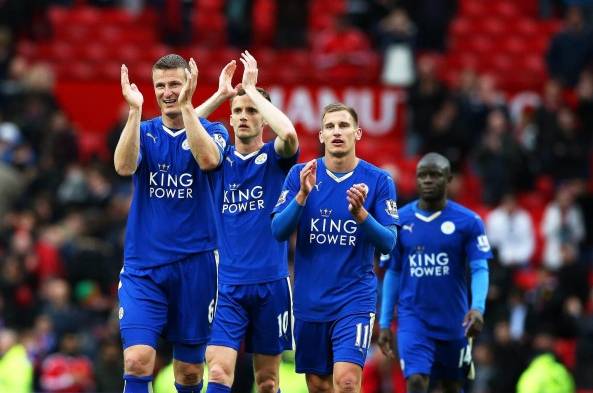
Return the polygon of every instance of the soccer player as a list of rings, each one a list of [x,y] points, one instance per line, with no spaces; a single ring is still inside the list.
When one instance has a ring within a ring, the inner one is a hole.
[[[379,344],[386,355],[393,357],[393,339],[390,327],[395,303],[398,298],[398,345],[401,367],[407,382],[407,392],[412,393],[423,393],[428,391],[430,378],[441,381],[445,393],[459,393],[471,365],[471,345],[466,337],[475,337],[481,330],[488,286],[488,270],[487,259],[491,258],[490,248],[481,219],[473,212],[454,202],[447,199],[447,186],[451,179],[450,162],[440,154],[429,153],[418,162],[416,173],[419,200],[410,203],[400,210],[401,231],[386,272],[383,286]],[[471,285],[472,303],[468,310],[468,294],[466,271],[468,262],[471,270]]]
[[[221,73],[218,91],[195,111],[202,116],[209,114],[224,101],[230,99],[231,113],[230,120],[235,136],[235,144],[225,151],[222,166],[210,174],[215,203],[217,230],[223,235],[219,237],[220,253],[218,303],[212,330],[212,336],[206,354],[209,372],[208,393],[230,392],[234,377],[233,373],[242,339],[246,339],[246,351],[254,353],[255,380],[258,392],[273,393],[278,392],[280,355],[284,349],[292,349],[292,311],[287,259],[287,241],[278,241],[273,237],[269,223],[271,213],[280,193],[284,178],[297,159],[298,141],[294,126],[286,116],[272,104],[266,91],[256,87],[258,72],[256,59],[247,51],[240,56],[244,67],[241,89],[232,88],[231,81],[236,66],[234,61],[228,64]],[[261,138],[266,124],[276,133],[276,138],[265,144]]]
[[[319,138],[324,145],[324,156],[304,164],[295,165],[288,174],[274,211],[272,230],[277,239],[285,241],[296,228],[297,238],[295,256],[295,304],[296,373],[306,373],[306,380],[310,392],[360,392],[362,369],[371,340],[376,306],[376,279],[373,269],[374,251],[389,252],[395,243],[398,220],[395,186],[389,174],[356,157],[355,146],[362,136],[356,112],[350,107],[338,103],[326,106],[323,113]]]
[[[201,391],[204,356],[215,308],[216,288],[216,244],[212,197],[206,171],[214,169],[220,164],[223,150],[228,140],[228,133],[222,124],[209,122],[196,116],[191,101],[197,82],[197,66],[192,58],[189,63],[178,55],[170,54],[159,59],[152,68],[153,86],[161,116],[141,122],[143,97],[135,84],[130,84],[126,66],[122,65],[121,74],[122,93],[129,106],[129,116],[114,153],[115,170],[121,175],[133,175],[134,191],[128,219],[124,253],[124,266],[120,275],[119,294],[120,305],[119,314],[121,335],[124,349],[124,367],[125,393],[149,393],[155,361],[157,338],[162,335],[173,344],[175,385],[179,393],[195,393]],[[198,156],[192,153],[197,145],[202,153]]]

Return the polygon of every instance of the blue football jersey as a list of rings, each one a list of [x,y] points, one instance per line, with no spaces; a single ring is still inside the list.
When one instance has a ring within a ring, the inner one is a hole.
[[[464,336],[463,319],[469,308],[468,299],[468,265],[471,260],[488,259],[492,256],[482,221],[476,213],[452,201],[447,201],[445,208],[441,211],[430,213],[422,211],[417,206],[419,201],[413,201],[400,210],[400,221],[401,225],[396,246],[392,253],[393,257],[388,267],[401,272],[398,308],[398,318],[400,329],[409,325],[414,329],[421,329],[429,336],[438,339],[457,339]]]
[[[186,137],[185,129],[175,130],[167,127],[162,123],[161,116],[141,123],[140,128],[140,150],[138,167],[133,176],[134,191],[127,224],[124,254],[124,263],[128,266],[136,268],[146,268],[170,263],[191,254],[215,249],[216,245],[212,195],[206,173],[200,169],[191,152]],[[228,132],[222,124],[200,119],[201,123],[214,140],[222,153],[228,141]]]
[[[265,144],[260,150],[243,156],[232,145],[226,150],[222,164],[217,170],[208,173],[214,191],[215,215],[218,233],[223,234],[218,237],[220,258],[219,273],[219,281],[224,284],[253,284],[276,280],[288,276],[287,257],[288,243],[277,241],[271,233],[270,215],[280,193],[284,179],[289,170],[296,162],[298,155],[288,158],[282,158],[276,153],[273,141]]]
[[[353,184],[362,183],[368,187],[365,209],[381,224],[387,226],[397,225],[398,221],[395,186],[391,177],[386,172],[361,159],[353,171],[345,174],[334,174],[325,167],[324,160],[320,158],[317,162],[317,172],[316,183],[308,198],[297,227],[297,239],[295,255],[295,288],[294,309],[296,317],[304,321],[317,322],[332,321],[354,313],[376,312],[376,277],[373,270],[374,246],[356,222],[348,210],[347,191]],[[298,164],[292,168],[286,179],[274,212],[280,212],[290,203],[300,188],[299,174],[305,164]]]

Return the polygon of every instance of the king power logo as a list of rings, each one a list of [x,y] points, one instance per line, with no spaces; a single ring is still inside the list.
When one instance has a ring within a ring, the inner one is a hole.
[[[356,242],[357,238],[356,234],[358,227],[357,223],[351,219],[345,220],[332,218],[332,209],[324,208],[319,211],[320,218],[311,218],[309,229],[309,244],[348,246],[352,247],[356,246]]]
[[[241,188],[240,184],[234,183],[228,184],[228,189],[225,189],[223,194],[222,213],[233,214],[244,212],[255,211],[264,209],[265,205],[264,200],[264,189],[260,185],[249,188]]]
[[[450,274],[449,259],[448,254],[444,252],[436,253],[431,253],[418,252],[408,255],[408,259],[410,270],[410,276],[414,277],[435,276],[445,276]]]
[[[193,175],[190,173],[175,174],[170,172],[171,166],[170,164],[160,163],[157,171],[150,171],[149,176],[149,197],[154,198],[161,199],[165,198],[170,199],[186,199],[193,198],[191,185],[192,186],[194,182]]]

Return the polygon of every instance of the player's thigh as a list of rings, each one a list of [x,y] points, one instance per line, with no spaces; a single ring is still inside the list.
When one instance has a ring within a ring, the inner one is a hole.
[[[435,360],[431,374],[433,379],[450,382],[449,385],[459,382],[459,386],[465,380],[472,360],[471,353],[471,347],[468,343],[468,339],[464,337],[456,340],[437,341]]]
[[[303,321],[296,318],[295,320],[294,331],[296,344],[295,363],[295,372],[320,376],[332,376],[334,360],[333,356],[331,334],[332,322],[313,322]],[[331,384],[331,377],[329,379]]]
[[[334,362],[344,362],[358,365],[361,369],[364,365],[370,344],[375,316],[374,313],[362,313],[346,316],[336,321],[332,330],[332,345]]]
[[[119,320],[123,349],[137,345],[146,345],[156,348],[158,338],[167,324],[168,306],[167,295],[162,286],[160,280],[163,274],[160,268],[141,270],[124,267],[120,274],[120,281],[118,287],[119,309]]]
[[[334,364],[333,381],[334,389],[340,392],[359,392],[361,387],[362,373],[362,366],[353,363],[337,361]]]
[[[293,326],[292,307],[290,283],[287,278],[261,284],[258,284],[256,304],[250,316],[251,317],[250,336],[247,341],[247,350],[254,353],[269,355],[277,355],[281,353],[285,350],[293,349]]]
[[[212,326],[211,337],[209,341],[209,346],[223,346],[238,351],[245,336],[249,323],[249,315],[244,303],[244,286],[220,284],[219,288],[216,312]]]
[[[173,343],[194,344],[206,344],[210,337],[210,329],[214,316],[216,308],[217,282],[217,268],[213,250],[192,255],[171,265],[169,279],[167,283],[169,298],[168,323],[166,333],[166,338]]]
[[[435,361],[435,357],[436,345],[435,340],[422,334],[412,329],[403,329],[399,328],[397,336],[398,351],[400,362],[400,366],[406,379],[410,378],[413,375],[418,375],[430,376],[432,368]]]

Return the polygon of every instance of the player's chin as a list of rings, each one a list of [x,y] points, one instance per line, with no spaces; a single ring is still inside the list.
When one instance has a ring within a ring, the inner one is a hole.
[[[167,116],[172,117],[179,116],[181,113],[181,111],[179,107],[177,106],[162,106],[161,109],[162,113]]]

